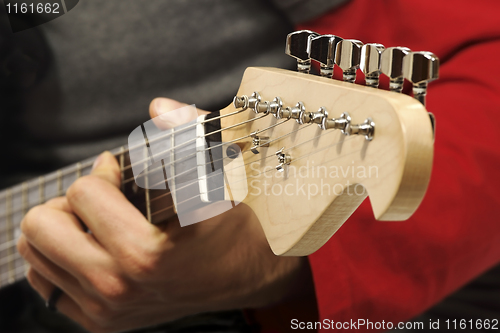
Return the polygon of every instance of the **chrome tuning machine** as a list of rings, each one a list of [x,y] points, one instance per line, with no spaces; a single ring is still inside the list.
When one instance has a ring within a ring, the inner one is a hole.
[[[385,48],[382,44],[372,43],[364,44],[361,50],[361,59],[360,68],[365,75],[366,86],[377,88],[379,84],[379,78],[381,71],[380,69],[381,65],[381,56]]]
[[[311,65],[311,60],[309,55],[310,51],[311,43],[311,39],[320,35],[317,33],[312,31],[306,30],[302,30],[288,34],[286,41],[285,53],[290,56],[297,60],[297,66],[298,72],[305,73],[309,73]]]
[[[262,147],[269,147],[269,137],[265,136],[258,136],[259,130],[258,130],[251,133],[252,143],[251,151],[255,154],[259,154],[259,148]]]
[[[339,42],[343,40],[342,38],[334,35],[323,35],[312,38],[311,43],[310,52],[309,54],[311,59],[319,62],[320,66],[320,75],[324,77],[332,78],[333,74],[334,67],[335,61],[336,47]]]
[[[359,68],[361,59],[361,49],[363,45],[362,41],[351,39],[344,39],[337,44],[336,49],[336,53],[335,62],[343,71],[343,81],[354,83],[356,78],[356,70]]]
[[[403,88],[404,79],[403,70],[403,58],[412,51],[408,48],[404,47],[391,47],[384,50],[381,56],[381,72],[390,78],[390,91],[401,93]]]
[[[280,172],[284,172],[285,165],[289,165],[290,164],[292,160],[290,155],[285,153],[284,152],[285,147],[283,147],[275,153],[278,159],[278,163],[280,163],[276,166],[276,170]]]
[[[425,97],[427,93],[427,87],[428,83],[438,78],[439,76],[439,58],[431,52],[411,52],[410,54],[406,55],[403,61],[403,69],[404,77],[413,84],[413,96],[425,106]]]

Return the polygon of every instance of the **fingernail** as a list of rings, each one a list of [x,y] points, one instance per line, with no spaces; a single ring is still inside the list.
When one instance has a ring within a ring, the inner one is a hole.
[[[157,116],[161,121],[164,126],[171,128],[184,124],[194,119],[197,117],[197,112],[195,107],[186,105],[169,99],[158,98],[155,102],[155,109]]]
[[[92,167],[92,171],[93,170],[101,164],[103,159],[104,153],[103,153],[101,154],[100,154],[94,162]]]

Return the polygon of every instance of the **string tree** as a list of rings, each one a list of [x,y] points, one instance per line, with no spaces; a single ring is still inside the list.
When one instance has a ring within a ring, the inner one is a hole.
[[[301,30],[288,34],[286,41],[285,53],[290,56],[297,60],[297,66],[298,72],[305,73],[309,73],[311,66],[311,60],[309,55],[310,51],[311,43],[311,39],[319,35],[318,33],[308,30]]]
[[[258,154],[260,153],[259,148],[264,147],[269,147],[269,137],[267,136],[261,136],[257,134],[261,133],[257,130],[253,132],[250,135],[252,139],[252,146],[250,149],[254,154]]]
[[[292,159],[290,155],[285,153],[284,151],[285,147],[280,148],[275,154],[277,156],[279,164],[276,166],[276,170],[280,172],[284,172],[285,168],[286,165],[290,165]]]
[[[311,45],[309,54],[311,59],[317,61],[320,65],[320,76],[331,78],[333,75],[333,71],[335,63],[336,46],[339,42],[343,40],[342,38],[334,35],[320,35],[322,36],[317,36],[311,39]]]
[[[381,56],[381,72],[390,78],[390,91],[401,93],[403,88],[404,79],[403,68],[403,59],[412,51],[408,48],[404,47],[391,47],[384,50]]]
[[[405,56],[403,60],[403,69],[404,77],[413,84],[413,96],[425,106],[425,99],[427,92],[428,83],[439,78],[439,58],[433,53],[423,51],[425,52],[412,52]]]
[[[361,57],[360,68],[365,75],[366,85],[370,87],[377,88],[379,84],[379,78],[381,71],[381,56],[385,48],[382,44],[374,43],[369,43],[364,45],[361,50]]]
[[[356,70],[359,68],[361,59],[361,49],[363,45],[362,41],[351,39],[344,39],[337,44],[336,49],[335,60],[335,64],[340,67],[343,71],[343,80],[347,82],[354,83],[356,78]]]

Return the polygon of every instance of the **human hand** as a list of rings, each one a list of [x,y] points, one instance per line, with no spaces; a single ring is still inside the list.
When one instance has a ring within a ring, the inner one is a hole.
[[[221,215],[193,225],[181,228],[177,222],[159,226],[151,225],[120,191],[120,173],[118,164],[111,154],[105,153],[98,158],[91,175],[79,179],[68,189],[66,197],[57,198],[34,208],[27,214],[21,225],[23,233],[18,242],[18,250],[31,265],[26,277],[34,289],[46,300],[57,285],[64,293],[57,303],[58,310],[93,332],[112,332],[153,325],[196,313],[241,308],[255,308],[279,302],[293,295],[294,286],[307,272],[307,260],[303,258],[275,256],[270,250],[258,220],[249,207],[241,204]],[[150,112],[153,118],[183,105],[168,99],[156,99],[151,103]],[[179,117],[160,117],[163,128],[178,125]],[[194,119],[197,115],[188,115],[183,122]],[[81,222],[92,232],[85,232]]]

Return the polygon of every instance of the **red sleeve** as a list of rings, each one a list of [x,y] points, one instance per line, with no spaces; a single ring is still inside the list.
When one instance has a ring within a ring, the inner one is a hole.
[[[322,33],[330,33],[367,42],[379,42],[387,46],[406,46],[417,51],[432,51],[441,58],[441,79],[430,84],[428,99],[428,110],[434,113],[437,119],[434,165],[429,189],[421,206],[410,220],[403,222],[379,222],[374,220],[368,199],[326,245],[310,257],[320,317],[338,321],[362,318],[374,321],[405,321],[417,315],[500,261],[500,224],[498,215],[500,204],[500,67],[498,63],[500,58],[500,1],[463,0],[449,1],[421,0],[417,1],[399,0],[355,0],[318,20],[298,27]]]

